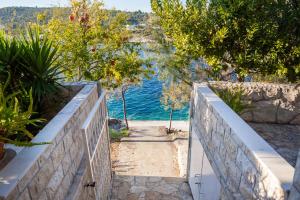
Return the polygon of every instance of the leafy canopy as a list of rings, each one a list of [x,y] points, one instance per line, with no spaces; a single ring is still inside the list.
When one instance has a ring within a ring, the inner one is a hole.
[[[147,67],[142,67],[146,62],[140,58],[139,54],[140,48],[139,44],[130,42],[131,33],[126,27],[128,17],[124,12],[116,13],[115,16],[110,16],[109,12],[103,8],[103,4],[97,0],[90,3],[85,0],[71,0],[72,10],[68,19],[63,16],[54,16],[50,22],[44,27],[49,37],[59,46],[60,60],[65,68],[65,75],[67,79],[76,81],[81,80],[101,80],[103,86],[114,88],[121,86],[125,81],[134,82],[139,75],[148,72]]]
[[[182,82],[177,82],[173,81],[168,84],[164,85],[162,93],[161,102],[164,106],[165,110],[179,110],[181,109],[188,104],[190,97],[190,86]]]
[[[215,69],[222,70],[231,67],[242,77],[248,74],[260,73],[264,75],[275,74],[278,76],[287,77],[289,81],[294,82],[298,80],[300,75],[300,5],[298,1],[291,1],[281,0],[275,1],[261,0],[187,0],[184,6],[180,0],[152,0],[152,7],[155,13],[160,17],[162,26],[167,37],[171,39],[178,55],[186,56],[188,55],[195,59],[203,57],[209,65]]]

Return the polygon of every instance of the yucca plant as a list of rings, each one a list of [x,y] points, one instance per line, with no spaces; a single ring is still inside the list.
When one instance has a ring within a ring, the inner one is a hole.
[[[5,90],[9,83],[10,79],[10,75],[8,75],[8,78],[4,84],[0,84],[0,160],[4,154],[4,144],[7,143],[13,144],[17,146],[29,146],[45,144],[47,143],[33,143],[29,140],[33,138],[33,134],[26,128],[30,125],[35,126],[44,121],[43,119],[32,119],[32,115],[34,114],[33,109],[33,105],[32,90],[30,90],[29,95],[30,100],[28,108],[25,112],[21,110],[17,96],[19,92],[15,92],[6,96]]]
[[[21,49],[19,41],[17,39],[10,37],[6,35],[2,32],[0,32],[0,80],[1,82],[5,82],[7,78],[7,73],[10,73],[12,77],[14,77],[9,85],[9,90],[13,91],[17,89],[18,89],[19,82],[22,76],[22,71],[20,68],[20,58],[22,49]]]
[[[61,78],[61,66],[58,60],[57,47],[50,41],[45,36],[41,35],[37,29],[28,29],[27,34],[24,35],[21,41],[22,55],[21,64],[24,69],[24,79],[25,79],[24,83],[27,87],[31,87],[33,91],[33,96],[39,103],[43,97],[55,92],[59,85],[59,81]]]

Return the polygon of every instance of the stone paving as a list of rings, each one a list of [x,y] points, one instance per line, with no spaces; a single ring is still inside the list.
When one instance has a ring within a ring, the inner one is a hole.
[[[130,128],[130,136],[122,139],[120,143],[111,143],[112,152],[111,155],[114,174],[113,181],[112,196],[112,200],[174,200],[186,200],[193,199],[191,193],[186,177],[182,176],[186,164],[181,161],[187,155],[180,155],[188,152],[182,149],[187,149],[188,143],[183,141],[187,140],[187,135],[182,134],[172,135],[168,135],[163,131],[162,127],[156,126],[140,126]],[[177,147],[181,144],[180,148]]]
[[[188,183],[185,182],[186,178],[174,178],[160,177],[130,176],[126,176],[114,175],[113,187],[112,196],[111,200],[126,200],[124,199],[131,200],[180,200],[178,199],[187,200],[192,200],[191,192]]]

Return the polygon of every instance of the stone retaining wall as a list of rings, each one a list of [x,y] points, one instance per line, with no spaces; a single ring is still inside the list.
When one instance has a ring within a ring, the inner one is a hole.
[[[193,99],[191,105],[191,129],[192,133],[197,135],[202,145],[206,155],[221,185],[221,199],[287,199],[293,180],[294,168],[290,165],[244,121],[223,102],[220,98],[216,96],[206,84],[194,84]]]
[[[300,125],[300,86],[291,84],[282,84],[262,83],[250,82],[244,83],[222,82],[210,82],[210,84],[216,88],[222,89],[227,88],[234,88],[239,87],[244,90],[245,94],[244,96],[244,100],[252,102],[250,109],[240,115],[244,118],[243,119],[249,122],[267,123],[290,124],[295,124]]]
[[[51,144],[31,147],[22,149],[17,155],[4,169],[0,171],[0,199],[20,199],[29,200],[44,199],[48,200],[73,199],[76,197],[84,195],[86,197],[94,194],[94,188],[83,186],[94,181],[88,166],[88,161],[82,132],[81,128],[99,97],[99,88],[96,83],[84,83],[83,87],[77,95],[48,123],[33,140],[33,142],[51,142]],[[81,190],[74,189],[79,183]],[[110,169],[104,168],[101,170],[107,170],[110,176]],[[71,84],[75,87],[79,84]],[[106,144],[109,140],[103,140]],[[109,154],[109,151],[104,152]]]
[[[300,150],[298,155],[297,162],[295,169],[294,179],[292,189],[291,188],[291,193],[289,197],[289,200],[299,200],[300,198]]]

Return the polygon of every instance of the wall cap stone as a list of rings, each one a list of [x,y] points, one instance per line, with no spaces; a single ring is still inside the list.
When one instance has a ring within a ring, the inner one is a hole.
[[[285,191],[290,190],[293,182],[294,168],[286,161],[264,140],[237,114],[225,103],[208,87],[207,83],[194,83],[194,88],[196,88],[198,95],[202,95],[207,102],[208,106],[216,113],[221,116],[235,134],[236,138],[240,140],[239,143],[243,144],[249,155],[262,165],[266,166],[269,171],[277,178],[280,184]]]
[[[40,157],[47,151],[50,145],[56,145],[56,138],[66,125],[72,117],[73,114],[79,109],[81,105],[84,101],[89,95],[97,90],[97,83],[93,82],[88,83],[84,82],[83,83],[79,82],[80,83],[65,83],[62,85],[75,86],[84,86],[75,96],[43,129],[33,138],[32,142],[50,142],[51,144],[44,145],[40,145],[27,148],[23,148],[9,164],[5,168],[0,171],[0,199],[4,198],[5,199],[12,195],[16,192],[18,193],[23,191],[15,191],[19,189],[17,186],[19,182],[29,171],[37,162]]]

